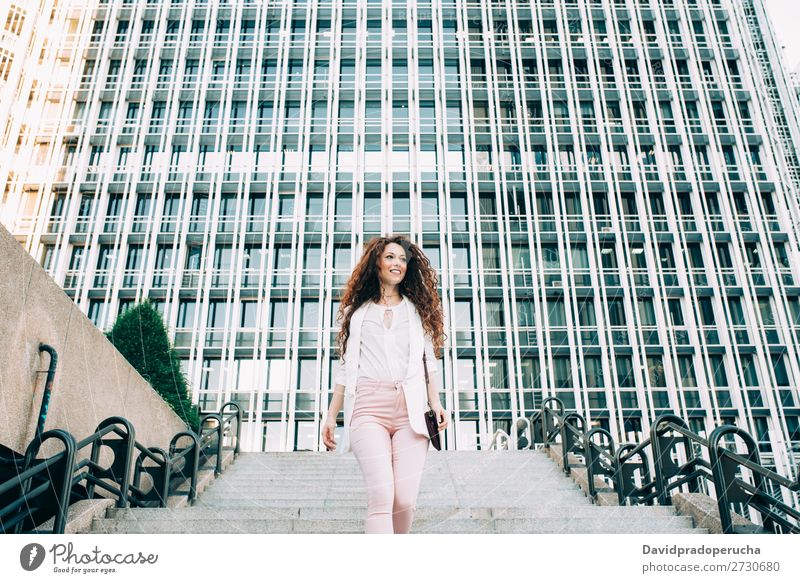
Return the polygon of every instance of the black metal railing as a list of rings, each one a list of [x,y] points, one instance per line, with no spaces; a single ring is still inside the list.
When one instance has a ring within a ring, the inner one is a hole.
[[[70,505],[80,500],[102,498],[113,499],[117,508],[150,506],[165,507],[171,496],[186,496],[190,503],[195,499],[198,473],[212,457],[216,457],[214,466],[215,476],[221,471],[224,437],[230,433],[232,421],[236,421],[235,445],[234,454],[238,454],[241,414],[236,403],[225,403],[219,413],[206,415],[217,423],[212,436],[204,431],[201,438],[191,431],[183,431],[174,436],[167,451],[160,448],[147,448],[136,441],[134,429],[130,422],[121,417],[111,417],[101,422],[93,434],[78,442],[68,431],[57,429],[37,434],[29,445],[21,461],[12,461],[16,474],[0,485],[0,533],[46,532],[35,528],[52,518],[54,523],[47,533],[62,534],[66,526]],[[63,449],[44,459],[36,459],[42,447],[49,440],[59,441]],[[88,449],[88,457],[79,459],[79,452]]]
[[[800,533],[800,510],[774,495],[784,487],[791,497],[793,492],[800,492],[800,467],[796,469],[794,481],[762,466],[755,440],[743,429],[730,425],[716,427],[707,439],[691,431],[687,423],[675,414],[662,414],[652,423],[648,438],[637,444],[626,443],[617,447],[610,432],[602,428],[593,428],[587,432],[585,418],[575,411],[565,411],[563,403],[556,397],[543,400],[542,407],[529,418],[530,432],[529,448],[542,443],[546,449],[559,442],[564,473],[569,474],[574,464],[570,455],[581,457],[587,474],[588,495],[596,502],[598,494],[595,480],[598,476],[616,492],[619,504],[671,504],[671,494],[676,491],[701,492],[716,498],[723,533],[752,532],[748,528],[734,526],[731,506],[735,505],[745,513],[755,509],[759,514],[765,531]],[[745,446],[746,454],[735,451],[737,436]]]
[[[197,473],[202,468],[199,439],[194,432],[186,431],[176,434],[170,442],[169,451],[158,448],[146,448],[137,442],[135,446],[139,454],[135,462],[131,488],[132,506],[141,507],[166,507],[170,496],[186,496],[190,504],[196,499]],[[177,490],[183,484],[187,484],[188,490]],[[189,442],[183,446],[178,446],[178,441]]]
[[[37,371],[38,373],[45,372],[47,373],[45,384],[42,395],[42,399],[34,436],[39,436],[43,433],[48,411],[55,374],[57,369],[58,357],[57,351],[51,346],[40,342],[38,349],[40,353],[45,352],[49,355],[49,364],[47,370]],[[17,456],[7,457],[0,454],[0,467],[7,467],[20,466],[23,462],[23,456]]]
[[[773,532],[780,530],[785,532],[800,533],[800,511],[769,493],[767,487],[768,483],[777,484],[778,488],[783,487],[792,492],[800,492],[800,465],[795,471],[794,482],[761,465],[756,441],[748,433],[737,427],[727,425],[716,428],[709,437],[709,450],[715,485],[719,483],[721,487],[717,489],[717,495],[722,523],[729,526],[732,533],[732,521],[730,513],[730,504],[739,503],[753,508],[761,514],[765,528]],[[747,451],[745,456],[730,450],[724,442],[728,435],[738,436],[745,444]],[[739,473],[739,468],[745,468],[751,472],[753,483],[746,482]]]
[[[0,529],[5,533],[19,533],[46,520],[50,509],[54,509],[54,523],[52,533],[63,533],[66,524],[67,508],[71,487],[69,476],[73,468],[77,448],[75,440],[68,432],[61,430],[53,430],[40,435],[28,447],[20,473],[15,477],[0,484],[0,499],[10,496],[11,502],[0,507]],[[32,464],[29,460],[42,443],[50,439],[59,440],[63,445],[63,450],[45,460]]]
[[[219,475],[222,470],[222,453],[226,435],[233,437],[234,441],[234,455],[238,455],[240,448],[241,422],[241,410],[238,404],[229,402],[223,405],[218,413],[202,413],[201,418],[199,443],[202,454],[207,458],[215,457],[215,475]],[[237,421],[235,434],[230,435],[230,427],[233,420]],[[234,410],[230,412],[225,411],[229,408]]]
[[[50,361],[48,367],[44,390],[37,424],[36,435],[40,435],[43,433],[49,407],[50,399],[55,375],[57,367],[58,359],[57,351],[51,346],[40,342],[39,348],[39,352],[45,352],[49,355]]]

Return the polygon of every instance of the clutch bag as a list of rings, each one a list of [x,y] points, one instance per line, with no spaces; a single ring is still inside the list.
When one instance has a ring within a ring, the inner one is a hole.
[[[425,420],[431,443],[436,450],[441,450],[441,444],[440,435],[438,427],[438,420],[434,411],[429,409],[425,414]]]
[[[441,450],[441,445],[440,432],[438,428],[438,421],[436,413],[430,409],[425,414],[425,422],[431,443],[436,450]],[[425,369],[426,391],[429,381],[426,360],[423,353],[423,364]]]

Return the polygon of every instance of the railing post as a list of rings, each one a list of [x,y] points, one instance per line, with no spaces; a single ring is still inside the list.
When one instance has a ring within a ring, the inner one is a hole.
[[[730,498],[741,498],[742,494],[749,496],[734,484],[736,478],[734,469],[727,467],[725,460],[727,448],[719,442],[728,435],[734,435],[740,437],[747,447],[747,459],[755,464],[760,465],[760,457],[756,442],[750,434],[743,429],[729,425],[724,425],[714,429],[709,438],[709,456],[721,525],[723,534],[730,534],[735,532],[730,508],[730,504],[735,501]],[[759,491],[765,491],[763,475],[753,471],[754,488]],[[762,513],[762,521],[765,528],[774,532],[775,526],[773,521]]]
[[[572,450],[575,444],[583,435],[585,428],[585,419],[579,413],[573,412],[563,416],[560,425],[560,429],[562,452],[562,458],[563,470],[565,474],[570,474],[571,471],[569,459],[569,454]],[[576,431],[570,430],[570,426],[574,427],[578,433],[577,438],[575,435]],[[573,419],[580,422],[575,425],[572,424]]]
[[[625,454],[636,446],[628,443],[620,445],[615,455],[616,471],[613,478],[616,492],[617,492],[618,504],[621,506],[625,505],[625,501],[627,488],[627,479],[623,472],[623,465],[622,458]],[[631,474],[631,482],[633,478]]]
[[[47,373],[36,431],[36,435],[40,435],[44,432],[44,428],[48,412],[52,389],[58,361],[58,356],[56,350],[51,346],[40,342],[39,347],[39,352],[46,352],[50,355],[50,360]]]
[[[118,429],[114,430],[120,438],[121,444],[111,444],[111,440],[99,439],[92,444],[91,461],[97,464],[99,460],[100,449],[105,440],[107,446],[111,448],[115,456],[112,465],[108,471],[108,475],[120,485],[120,495],[116,504],[116,508],[126,508],[128,504],[129,491],[135,446],[135,431],[131,423],[123,417],[109,417],[101,422],[96,428],[95,433],[99,432],[111,425],[120,425],[125,428],[123,432]],[[87,488],[91,497],[94,491],[94,485],[90,482]]]
[[[241,423],[242,412],[240,407],[236,402],[229,401],[222,406],[220,410],[220,421],[223,425],[225,421],[225,410],[227,407],[231,407],[235,408],[236,424],[234,455],[238,455],[240,451],[240,445]]]
[[[528,418],[531,431],[531,441],[530,448],[534,449],[537,443],[543,443],[542,418],[541,410],[540,410],[530,414],[532,415]]]
[[[207,435],[216,434],[217,438],[217,442],[215,446],[216,463],[215,464],[215,476],[219,476],[222,470],[221,463],[224,428],[224,423],[222,417],[219,413],[209,413],[204,415],[201,421],[201,433]],[[209,420],[214,420],[217,424],[216,428],[209,430],[203,430],[202,425]]]
[[[661,434],[671,430],[666,424],[673,423],[688,428],[686,424],[681,418],[676,415],[670,413],[661,415],[656,419],[651,427],[650,438],[653,451],[653,459],[655,475],[654,483],[658,501],[660,505],[671,505],[671,497],[668,491],[667,482],[668,478],[673,476],[667,476],[667,469],[673,469],[678,466],[668,457],[675,444],[671,439],[668,449],[662,450]],[[693,452],[687,439],[683,439],[685,448],[687,448],[687,455]],[[660,429],[662,425],[666,427],[663,431]]]
[[[660,505],[668,505],[670,502],[667,496],[665,484],[664,473],[662,467],[662,455],[664,454],[661,450],[658,438],[658,428],[661,422],[661,417],[658,417],[651,427],[651,445],[653,452],[654,474],[655,472],[654,482],[657,498]]]
[[[50,475],[51,485],[57,508],[54,518],[53,534],[63,534],[65,530],[70,503],[72,482],[72,474],[74,470],[77,447],[76,441],[72,435],[64,430],[56,429],[44,433],[35,437],[26,450],[22,472],[29,470],[41,446],[47,440],[52,438],[61,441],[64,446],[64,458],[61,464],[62,468],[57,476]],[[32,477],[21,484],[20,492],[23,497],[30,488]],[[24,520],[15,527],[15,533],[20,533]]]
[[[516,449],[529,449],[532,447],[531,430],[528,420],[523,417],[519,417],[515,423],[516,440],[515,441]]]
[[[177,444],[178,440],[184,437],[190,438],[192,443],[190,447],[190,452],[184,456],[185,462],[181,475],[190,480],[188,499],[190,503],[194,501],[196,497],[197,479],[197,473],[199,465],[200,443],[198,436],[189,430],[175,435],[171,441],[169,450],[170,464],[174,454],[177,449]]]
[[[170,493],[171,469],[171,461],[169,456],[165,450],[155,447],[157,448],[148,448],[150,453],[159,455],[162,458],[163,470],[160,481],[160,484],[154,482],[153,486],[156,490],[158,502],[160,508],[166,508],[168,504],[168,500]]]
[[[632,502],[631,498],[636,491],[643,491],[635,485],[635,472],[638,468],[642,473],[641,480],[643,485],[655,485],[651,478],[650,466],[648,458],[644,451],[640,449],[634,454],[641,460],[637,463],[631,463],[629,457],[629,452],[637,449],[638,445],[629,443],[620,446],[615,456],[616,471],[614,480],[618,495],[619,505],[624,505],[626,498]],[[647,500],[648,505],[652,505],[652,497]]]
[[[597,491],[594,483],[595,471],[595,466],[600,464],[600,458],[595,453],[595,445],[592,439],[595,435],[601,435],[606,437],[608,441],[608,449],[611,462],[612,477],[617,475],[616,459],[614,453],[615,448],[613,438],[610,432],[600,427],[596,427],[585,434],[585,455],[590,498],[596,500],[597,496]],[[598,451],[605,446],[597,445]]]
[[[559,415],[554,415],[548,407],[548,404],[552,401],[557,405],[559,414],[563,414],[564,408],[563,402],[556,397],[549,397],[542,402],[541,408],[542,428],[544,449],[549,449],[550,445],[550,436],[555,428],[555,424],[551,423],[551,419]]]
[[[722,463],[721,454],[718,450],[720,441],[724,435],[731,433],[736,433],[735,428],[731,429],[732,426],[723,426],[715,429],[711,434],[709,438],[709,455],[713,481],[717,500],[717,505],[723,534],[731,534],[733,530],[732,516],[730,512],[727,489],[727,481]]]

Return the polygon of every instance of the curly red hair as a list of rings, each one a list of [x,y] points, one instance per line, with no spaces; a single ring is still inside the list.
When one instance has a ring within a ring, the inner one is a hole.
[[[437,289],[438,277],[430,262],[419,247],[403,235],[394,235],[387,237],[375,237],[365,244],[364,251],[342,292],[341,301],[336,321],[342,323],[337,338],[337,346],[340,357],[344,356],[348,339],[350,335],[350,319],[355,310],[368,301],[379,301],[381,297],[381,289],[378,275],[380,258],[386,246],[393,242],[403,247],[407,257],[407,268],[405,276],[398,286],[399,292],[413,303],[421,317],[423,328],[432,341],[434,353],[438,357],[445,340],[442,305]]]

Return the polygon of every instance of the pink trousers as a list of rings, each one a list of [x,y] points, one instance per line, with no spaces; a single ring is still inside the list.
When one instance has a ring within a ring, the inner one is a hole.
[[[389,533],[404,534],[410,531],[424,464],[429,446],[429,439],[410,428],[404,392],[400,383],[374,381],[363,379],[358,382],[350,428],[350,446],[359,463],[364,478],[368,501],[368,509],[365,533]]]

